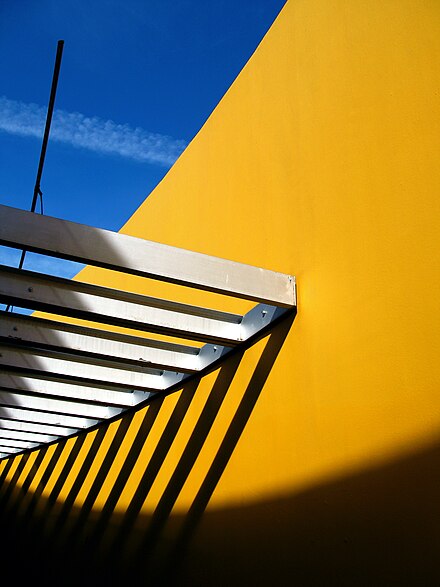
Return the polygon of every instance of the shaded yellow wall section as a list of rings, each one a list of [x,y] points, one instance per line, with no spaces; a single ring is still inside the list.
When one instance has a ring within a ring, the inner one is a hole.
[[[214,414],[182,479],[170,508],[177,517],[189,510],[220,454],[227,455],[209,501],[207,512],[251,505],[296,494],[308,488],[397,461],[438,443],[440,427],[440,319],[439,304],[440,278],[440,167],[440,4],[436,1],[290,0],[242,72],[176,164],[124,227],[121,232],[298,276],[298,315],[290,329],[267,338],[217,372],[133,416],[122,436],[119,423],[112,424],[101,440],[93,432],[80,446],[70,439],[54,462],[51,447],[35,472],[28,493],[45,478],[39,499],[54,497],[61,503],[67,501],[80,471],[84,477],[70,501],[80,510],[87,503],[92,516],[102,511],[128,512],[141,484],[151,483],[137,508],[147,515],[155,512],[192,445],[192,438],[209,414]],[[245,311],[248,304],[87,267],[78,278],[133,291],[234,310]],[[4,475],[21,485],[33,461],[17,476],[17,463]],[[118,433],[122,437],[111,463],[104,464]],[[239,414],[243,428],[231,434]],[[225,397],[210,408],[219,391]],[[144,440],[133,457],[137,437]],[[103,469],[107,471],[96,488],[96,480]],[[231,440],[229,454],[225,447],[225,438]],[[43,470],[53,461],[50,475]]]

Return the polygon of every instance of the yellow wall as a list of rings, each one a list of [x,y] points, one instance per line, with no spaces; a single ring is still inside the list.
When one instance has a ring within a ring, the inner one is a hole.
[[[440,4],[435,0],[290,0],[257,50],[195,139],[165,178],[123,228],[126,233],[296,275],[298,283],[298,315],[290,329],[279,327],[274,335],[199,383],[137,414],[120,440],[113,463],[102,469],[112,441],[118,434],[118,424],[113,424],[101,440],[89,436],[79,449],[71,439],[56,461],[44,488],[39,481],[55,447],[45,453],[26,496],[18,489],[26,480],[26,469],[13,482],[19,505],[9,495],[9,507],[17,516],[31,500],[32,488],[40,487],[39,508],[51,514],[36,526],[50,536],[54,529],[65,531],[75,517],[101,530],[101,554],[113,540],[127,551],[151,547],[156,549],[154,568],[170,568],[182,549],[189,549],[178,575],[180,584],[197,585],[334,585],[434,585],[440,580],[436,562],[439,531],[440,330],[439,295],[440,147]],[[166,297],[177,288],[86,268],[79,278]],[[240,310],[248,305],[193,291],[176,293],[182,300]],[[135,576],[142,575],[141,557],[130,567]],[[95,479],[101,470],[106,470],[97,492]],[[149,536],[142,548],[130,544]]]

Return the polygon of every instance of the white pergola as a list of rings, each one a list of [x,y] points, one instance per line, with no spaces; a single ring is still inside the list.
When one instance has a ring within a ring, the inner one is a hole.
[[[189,378],[199,377],[216,368],[235,349],[248,347],[265,335],[280,321],[296,311],[296,286],[294,277],[276,272],[80,224],[0,205],[0,245],[38,253],[193,288],[253,301],[257,303],[245,316],[127,292],[0,265],[0,303],[72,318],[201,342],[202,346],[150,339],[83,326],[4,311],[0,311],[0,458],[27,451],[95,427],[130,410],[138,409],[155,398],[180,389]]]

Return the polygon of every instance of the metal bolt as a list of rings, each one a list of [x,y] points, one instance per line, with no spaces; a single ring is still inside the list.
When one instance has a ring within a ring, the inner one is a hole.
[[[32,287],[28,287],[28,292],[33,292],[33,288]]]
[[[262,316],[265,317],[267,313],[267,311],[266,310],[262,310]]]
[[[18,329],[15,325],[13,328],[13,331],[17,331]]]
[[[213,348],[213,352],[216,352],[217,351],[217,347],[215,345]]]

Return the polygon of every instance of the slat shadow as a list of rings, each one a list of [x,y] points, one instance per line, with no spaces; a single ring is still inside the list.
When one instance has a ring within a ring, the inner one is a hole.
[[[57,572],[62,569],[66,585],[73,585],[87,576],[87,584],[113,584],[115,580],[126,580],[129,575],[135,580],[145,576],[160,578],[164,564],[173,568],[172,581],[178,576],[180,563],[213,493],[250,417],[261,392],[295,318],[293,314],[275,328],[269,336],[249,383],[242,396],[191,507],[172,544],[163,539],[163,533],[172,516],[172,511],[214,424],[245,352],[240,350],[222,365],[181,455],[152,515],[144,516],[142,508],[197,392],[198,380],[193,380],[184,387],[143,472],[131,502],[122,517],[115,509],[154,426],[165,399],[156,400],[149,405],[123,464],[113,483],[108,497],[101,511],[95,512],[93,506],[104,482],[110,478],[113,462],[133,422],[133,414],[122,417],[105,456],[101,454],[107,429],[98,430],[85,455],[67,496],[61,501],[59,495],[86,440],[86,434],[77,437],[48,497],[44,499],[42,493],[65,448],[66,440],[57,445],[34,494],[28,495],[29,487],[40,469],[47,449],[41,450],[21,487],[16,489],[15,499],[11,499],[14,488],[27,460],[23,457],[6,488],[4,504],[10,504],[0,513],[7,524],[15,527],[13,539],[28,551],[45,584],[56,584]],[[80,509],[74,504],[92,466],[97,470],[95,476]],[[3,472],[5,478],[7,466]]]

